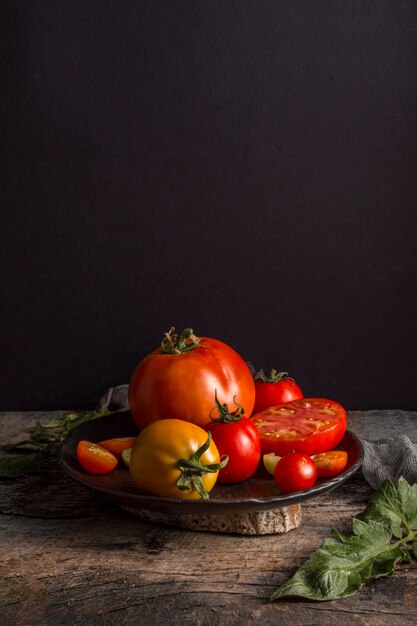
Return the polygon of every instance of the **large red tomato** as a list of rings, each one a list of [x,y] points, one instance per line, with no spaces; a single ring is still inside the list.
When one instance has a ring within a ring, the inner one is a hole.
[[[341,440],[345,432],[347,423],[345,409],[335,401],[319,398],[304,398],[273,407],[252,416],[251,420],[258,429],[261,440],[262,453],[266,454],[272,452],[280,457],[292,452],[300,452],[310,455],[330,450],[336,447]]]
[[[233,398],[243,405],[247,416],[251,415],[255,399],[255,388],[251,373],[247,365],[237,352],[219,340],[205,337],[197,338],[190,329],[176,335],[174,328],[166,335],[161,347],[147,355],[137,366],[132,376],[129,387],[129,405],[134,419],[140,429],[159,419],[179,419],[191,422],[203,427],[207,424],[212,409],[215,389],[223,402],[233,402]]]

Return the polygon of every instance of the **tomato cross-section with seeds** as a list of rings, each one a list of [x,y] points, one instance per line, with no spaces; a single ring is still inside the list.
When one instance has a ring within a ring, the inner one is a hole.
[[[283,456],[292,452],[301,452],[310,455],[331,450],[341,441],[346,430],[346,411],[341,405],[332,400],[320,398],[303,398],[277,406],[269,408],[251,417],[260,434],[262,454],[273,453],[279,456]]]

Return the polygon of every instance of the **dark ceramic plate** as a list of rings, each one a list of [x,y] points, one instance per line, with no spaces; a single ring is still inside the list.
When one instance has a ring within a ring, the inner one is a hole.
[[[344,472],[332,479],[319,479],[313,488],[300,492],[281,495],[269,474],[261,466],[254,477],[242,483],[233,485],[216,485],[208,500],[185,500],[159,497],[143,494],[134,486],[127,469],[121,463],[112,473],[102,476],[96,476],[86,473],[77,461],[76,450],[78,442],[83,439],[95,442],[115,437],[134,436],[138,431],[129,411],[112,414],[94,421],[83,424],[72,431],[62,445],[59,460],[64,471],[83,486],[103,495],[122,506],[139,510],[158,511],[167,514],[200,514],[204,515],[213,514],[251,512],[278,508],[306,500],[334,490],[354,474],[360,468],[363,457],[363,447],[358,438],[348,430],[338,448],[348,451],[348,465]]]

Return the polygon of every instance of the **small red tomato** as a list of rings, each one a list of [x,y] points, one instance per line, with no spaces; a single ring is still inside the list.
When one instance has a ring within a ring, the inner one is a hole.
[[[255,386],[255,405],[253,411],[253,415],[270,407],[280,405],[295,400],[303,398],[303,394],[300,388],[294,380],[289,376],[287,372],[278,372],[273,368],[268,377],[261,368],[254,376]]]
[[[99,442],[98,445],[102,447],[113,454],[119,460],[121,460],[123,451],[129,448],[132,448],[136,441],[137,437],[120,437]]]
[[[347,452],[342,450],[335,450],[316,454],[311,457],[316,466],[318,477],[332,477],[341,473],[346,467],[348,456]]]
[[[218,483],[236,483],[245,481],[253,475],[258,466],[261,454],[260,436],[256,427],[250,420],[245,417],[243,407],[235,402],[237,407],[235,411],[229,412],[228,405],[219,403],[216,390],[215,397],[216,407],[219,417],[214,419],[205,427],[211,434],[221,457],[228,455],[228,463],[219,472]]]
[[[276,466],[274,473],[274,480],[281,492],[285,493],[289,493],[306,490],[314,486],[317,478],[317,471],[315,463],[308,455],[299,452],[295,452],[286,455],[280,459]]]
[[[110,452],[99,445],[88,441],[83,440],[78,443],[77,450],[77,458],[81,466],[89,472],[96,475],[102,475],[110,472],[118,465],[118,459]]]

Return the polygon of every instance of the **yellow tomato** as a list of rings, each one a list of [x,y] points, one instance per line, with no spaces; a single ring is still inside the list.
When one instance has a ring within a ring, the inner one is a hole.
[[[221,460],[216,446],[207,432],[198,426],[189,422],[175,419],[163,419],[150,424],[140,433],[132,449],[129,465],[129,470],[133,481],[140,490],[156,496],[185,499],[194,499],[207,498],[209,493],[216,483],[219,469],[227,463],[227,459]]]

